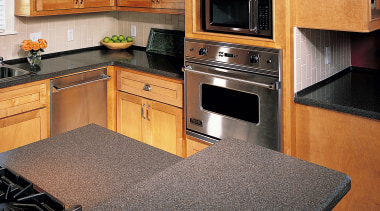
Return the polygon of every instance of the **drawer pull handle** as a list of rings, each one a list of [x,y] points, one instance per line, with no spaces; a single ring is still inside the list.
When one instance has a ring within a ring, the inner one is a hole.
[[[149,111],[150,105],[148,105],[147,110],[147,120],[150,121],[149,115]]]
[[[151,87],[149,84],[145,84],[144,88],[142,89],[146,91],[151,91],[152,88]]]
[[[142,108],[142,115],[143,119],[145,119],[144,112],[145,103],[144,105],[143,103]]]
[[[153,4],[155,4],[155,0],[151,0]]]

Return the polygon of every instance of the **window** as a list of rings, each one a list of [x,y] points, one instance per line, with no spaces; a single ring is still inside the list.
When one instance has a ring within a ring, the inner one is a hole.
[[[0,0],[0,35],[14,34],[16,33],[14,30],[14,19],[15,21],[14,14],[14,1],[2,0]]]

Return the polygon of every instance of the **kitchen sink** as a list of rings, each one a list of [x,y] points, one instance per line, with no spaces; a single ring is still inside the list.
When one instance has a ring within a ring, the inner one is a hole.
[[[5,64],[1,64],[3,65],[0,65],[0,82],[3,82],[11,80],[18,79],[24,77],[29,77],[32,73],[26,70],[25,70]]]

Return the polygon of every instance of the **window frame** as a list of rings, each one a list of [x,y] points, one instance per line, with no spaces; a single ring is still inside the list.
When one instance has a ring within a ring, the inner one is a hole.
[[[5,30],[0,30],[0,36],[3,35],[17,34],[17,32],[15,30],[15,18],[14,14],[15,8],[15,1],[13,0],[9,1],[5,0],[0,0],[0,2],[4,2],[5,6],[5,14],[4,12],[5,18]]]

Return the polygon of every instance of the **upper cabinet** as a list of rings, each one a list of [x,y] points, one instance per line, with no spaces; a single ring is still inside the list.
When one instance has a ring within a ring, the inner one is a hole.
[[[318,0],[295,0],[295,6],[294,4],[295,14],[296,26],[303,28],[323,29],[330,30],[349,31],[356,32],[370,32],[380,28],[380,2],[375,6],[375,0],[336,0],[332,1]]]
[[[65,14],[86,13],[93,12],[110,11],[114,9],[115,4],[115,0],[15,0],[15,15],[22,16],[37,16],[58,15]]]
[[[184,14],[185,3],[184,0],[117,0],[117,2],[118,10],[127,11],[146,12],[157,13],[178,14]]]

